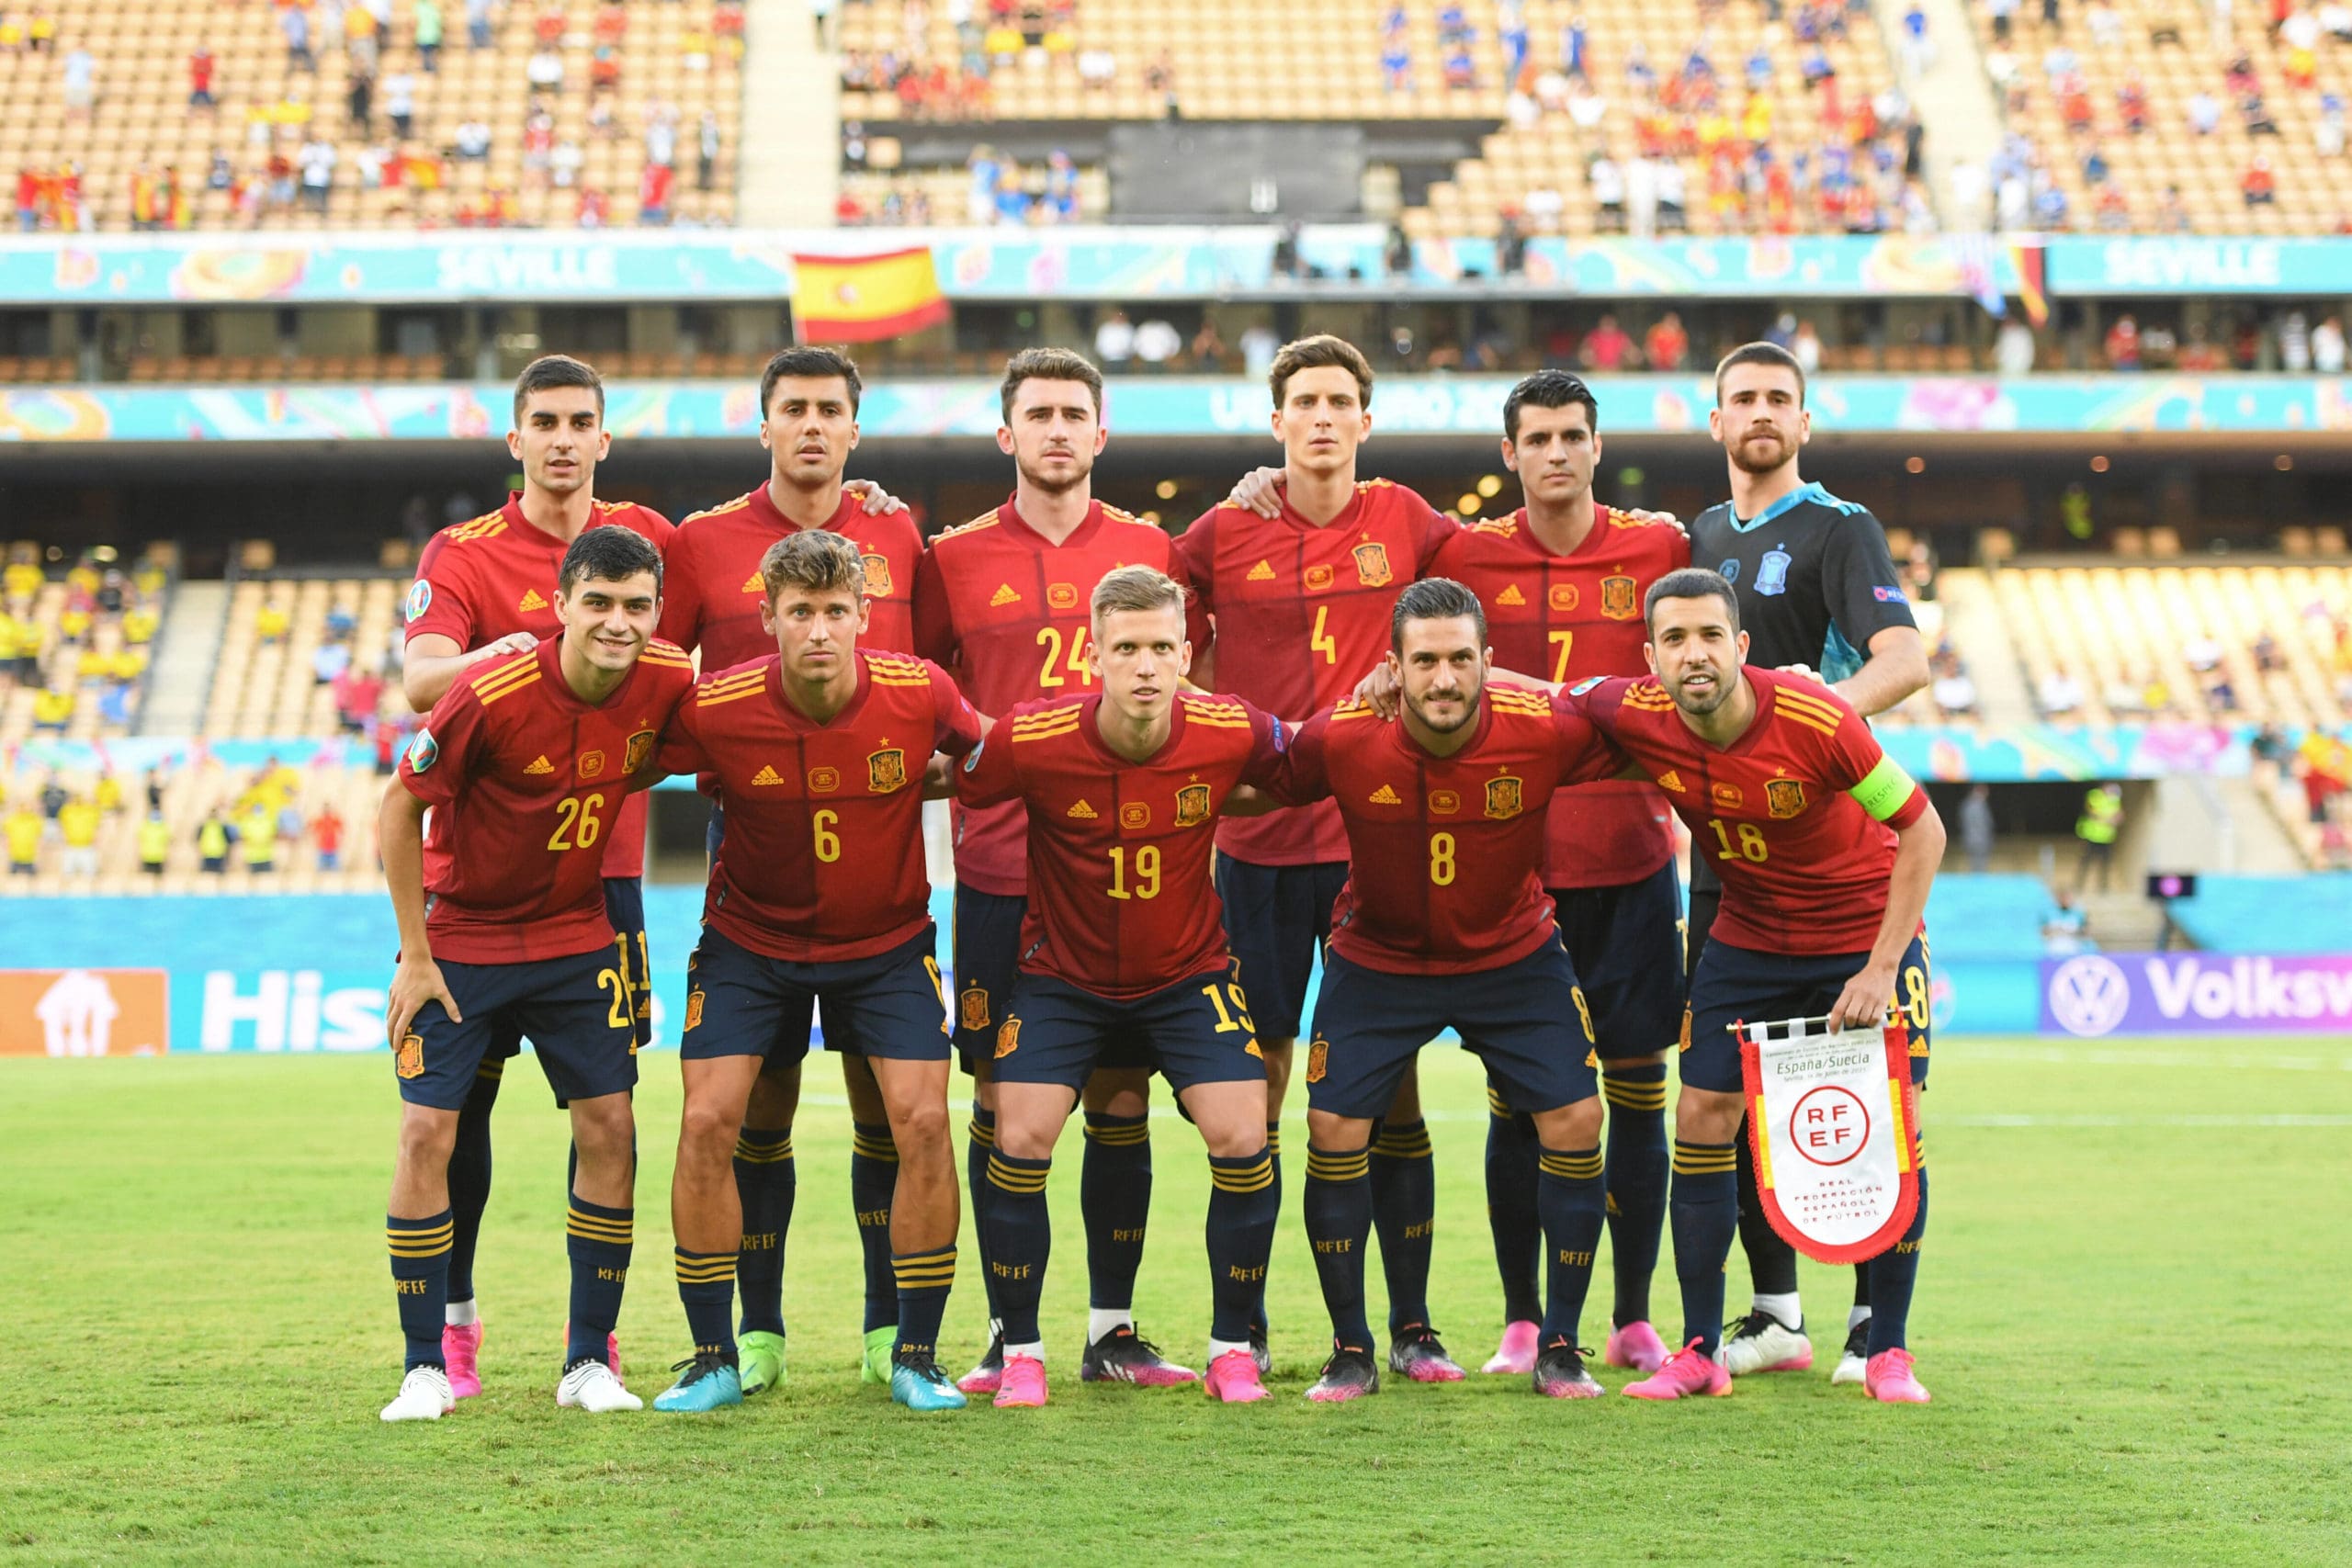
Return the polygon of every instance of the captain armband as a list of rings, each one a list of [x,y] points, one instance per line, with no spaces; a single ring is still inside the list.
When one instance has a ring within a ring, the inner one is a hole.
[[[1912,798],[1917,789],[1916,783],[1892,757],[1883,755],[1871,771],[1848,792],[1874,819],[1883,822],[1894,818]]]

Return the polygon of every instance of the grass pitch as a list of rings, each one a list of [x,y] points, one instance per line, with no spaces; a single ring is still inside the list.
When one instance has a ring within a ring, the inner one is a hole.
[[[1817,1372],[1744,1381],[1733,1398],[1672,1405],[1536,1401],[1519,1379],[1387,1390],[1358,1406],[1317,1410],[1298,1398],[1324,1345],[1323,1319],[1296,1213],[1304,1126],[1296,1123],[1272,1291],[1279,1369],[1272,1402],[1228,1411],[1189,1393],[1081,1388],[1075,1375],[1084,1303],[1074,1133],[1053,1179],[1057,1236],[1045,1315],[1057,1379],[1048,1409],[913,1418],[856,1382],[858,1267],[846,1188],[848,1122],[820,1058],[797,1132],[801,1194],[789,1249],[790,1382],[717,1417],[586,1416],[552,1406],[566,1280],[560,1222],[564,1129],[526,1064],[512,1074],[498,1121],[498,1182],[480,1261],[486,1393],[437,1425],[384,1427],[375,1415],[399,1382],[399,1338],[380,1235],[396,1100],[383,1056],[0,1063],[0,1268],[7,1307],[0,1423],[0,1562],[604,1562],[1149,1561],[2337,1562],[2352,1560],[2352,1442],[2338,1331],[2352,1280],[2343,1214],[2352,1179],[2352,1040],[2222,1043],[1943,1041],[1926,1115],[1935,1203],[1912,1332],[1932,1406],[1883,1409],[1826,1382],[1842,1335],[1849,1272],[1806,1266]],[[1458,1357],[1476,1365],[1499,1325],[1481,1196],[1482,1094],[1467,1058],[1435,1049],[1423,1057],[1442,1201],[1432,1310]],[[678,1098],[674,1056],[646,1058],[636,1273],[620,1333],[634,1388],[650,1397],[687,1344],[668,1268],[667,1179]],[[1203,1158],[1190,1128],[1166,1118],[1153,1128],[1159,1179],[1138,1315],[1172,1355],[1196,1364],[1206,1325]],[[969,1235],[944,1342],[958,1369],[980,1345],[983,1313]],[[1610,1297],[1604,1255],[1584,1337],[1599,1345]],[[1663,1332],[1679,1318],[1669,1265],[1654,1295]]]

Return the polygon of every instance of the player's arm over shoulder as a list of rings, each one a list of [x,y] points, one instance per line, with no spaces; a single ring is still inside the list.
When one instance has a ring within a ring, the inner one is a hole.
[[[980,742],[964,756],[955,776],[956,798],[967,807],[985,806],[1016,798],[1021,795],[1024,750],[1048,745],[1084,721],[1080,705],[1068,700],[1042,699],[1021,703],[995,721]]]
[[[1583,701],[1563,691],[1553,694],[1548,703],[1562,771],[1559,782],[1566,785],[1615,778],[1644,776],[1607,734],[1593,721]]]

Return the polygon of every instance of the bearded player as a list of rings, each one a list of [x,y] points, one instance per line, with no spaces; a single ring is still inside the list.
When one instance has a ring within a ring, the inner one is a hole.
[[[408,1371],[383,1420],[437,1419],[456,1404],[443,1345],[453,1230],[447,1174],[460,1113],[494,1041],[526,1032],[571,1125],[577,1159],[569,1191],[570,1317],[558,1404],[600,1412],[641,1408],[607,1361],[632,1249],[637,1033],[629,940],[609,922],[601,878],[602,842],[633,793],[651,782],[655,739],[693,681],[684,652],[650,639],[658,616],[662,558],[650,542],[624,528],[583,532],[564,552],[553,585],[560,638],[481,664],[437,702],[406,753],[379,816],[379,842],[402,945],[388,1003],[388,1032],[404,1107],[387,1229]]]
[[[1715,569],[1733,586],[1756,665],[1815,672],[1865,717],[1891,708],[1928,682],[1929,663],[1881,525],[1867,509],[1801,479],[1800,456],[1811,430],[1803,368],[1788,351],[1767,342],[1737,347],[1719,364],[1710,428],[1725,451],[1731,497],[1692,520],[1693,560]],[[1733,1373],[1804,1370],[1813,1363],[1799,1296],[1795,1250],[1769,1224],[1758,1198],[1748,1141],[1738,1139],[1742,1241],[1752,1276],[1754,1301],[1727,1338],[1723,1359]],[[1691,969],[1703,950],[1719,900],[1719,879],[1704,856],[1693,863],[1688,951]],[[1833,1383],[1863,1382],[1869,1270],[1858,1266],[1846,1349],[1831,1377]]]
[[[760,378],[761,444],[771,458],[765,484],[681,522],[667,552],[662,637],[698,652],[703,671],[712,675],[777,653],[763,559],[776,542],[809,532],[847,539],[860,558],[868,623],[856,640],[867,651],[912,651],[911,595],[922,542],[910,514],[866,481],[844,482],[845,465],[856,447],[862,381],[854,362],[832,348],[790,347],[773,355]],[[732,1163],[743,1223],[736,1284],[741,1298],[740,1371],[741,1393],[754,1395],[782,1380],[786,1368],[786,1326],[782,1313],[783,1262],[797,1187],[792,1140],[803,1052],[778,1044],[755,1077]],[[865,1261],[864,1382],[888,1384],[900,1315],[892,1258],[891,1195],[902,1174],[884,1100],[847,1028],[826,1014],[825,1039],[841,1058],[852,1117],[851,1193]],[[724,812],[713,809],[708,845],[715,857],[724,836]]]
[[[1492,657],[1479,600],[1462,583],[1432,577],[1408,587],[1395,607],[1390,660],[1401,685],[1398,721],[1384,724],[1368,704],[1351,702],[1310,721],[1292,742],[1276,799],[1329,798],[1340,806],[1351,852],[1350,876],[1339,897],[1306,1067],[1311,1135],[1304,1213],[1335,1336],[1333,1351],[1308,1399],[1339,1404],[1378,1391],[1378,1374],[1364,1308],[1363,1249],[1373,1222],[1368,1165],[1372,1126],[1422,1044],[1452,1027],[1482,1058],[1509,1108],[1531,1116],[1539,1142],[1536,1191],[1549,1290],[1532,1371],[1536,1392],[1555,1398],[1594,1397],[1602,1390],[1583,1365],[1577,1332],[1604,1217],[1592,1021],[1539,873],[1549,804],[1560,787],[1611,777],[1623,761],[1561,698],[1515,686],[1487,686]]]
[[[1397,592],[1430,570],[1438,549],[1458,526],[1408,489],[1356,479],[1357,451],[1371,431],[1372,369],[1361,352],[1338,337],[1318,334],[1286,344],[1272,363],[1272,429],[1286,456],[1272,517],[1230,500],[1199,518],[1176,542],[1193,587],[1215,623],[1216,640],[1194,680],[1295,722],[1336,705],[1386,655]],[[1304,1004],[1318,947],[1329,942],[1333,905],[1347,876],[1347,838],[1336,807],[1328,801],[1220,825],[1216,874],[1234,953],[1263,1021],[1271,1115],[1280,1118]],[[1429,1324],[1426,1300],[1435,1209],[1434,1175],[1415,1074],[1409,1063],[1370,1149],[1372,1192],[1391,1309],[1391,1368],[1418,1382],[1455,1381],[1463,1375]],[[1261,1303],[1251,1333],[1262,1351],[1266,1331]]]
[[[1210,870],[1215,818],[1237,785],[1270,784],[1279,768],[1283,726],[1239,700],[1180,692],[1190,657],[1182,585],[1156,569],[1131,566],[1108,573],[1091,591],[1089,659],[1097,694],[1022,704],[1006,715],[958,776],[958,792],[972,805],[1014,800],[1027,813],[1030,884],[1016,978],[992,1047],[998,1135],[983,1178],[995,1191],[984,1247],[1005,1339],[997,1406],[1042,1406],[1048,1395],[1038,1311],[1051,1240],[1046,1190],[1054,1145],[1099,1056],[1111,1042],[1140,1043],[1207,1144],[1212,1185],[1205,1228],[1214,1302],[1204,1382],[1212,1400],[1246,1404],[1267,1396],[1250,1339],[1250,1314],[1262,1294],[1280,1199],[1266,1132],[1265,1067],[1242,988],[1234,979]]]
[[[686,1093],[672,1198],[678,1280],[695,1353],[656,1409],[701,1412],[741,1402],[741,1367],[729,1314],[742,1226],[731,1159],[762,1061],[806,1053],[811,1004],[823,1005],[831,1026],[856,1040],[880,1100],[895,1183],[884,1195],[896,1297],[887,1374],[896,1402],[921,1410],[960,1408],[966,1400],[936,1364],[937,1334],[956,1268],[958,1203],[945,1101],[949,1051],[925,867],[921,784],[933,751],[960,757],[980,742],[982,724],[943,671],[928,661],[857,646],[871,612],[857,547],[838,534],[808,528],[772,544],[761,563],[774,655],[703,679],[661,743],[660,769],[702,775],[729,812],[727,834],[714,857],[702,939],[694,955],[681,1052]]]
[[[1667,1210],[1666,1050],[1678,1035],[1683,998],[1679,948],[1679,896],[1665,805],[1651,784],[1611,779],[1560,790],[1550,798],[1543,843],[1543,882],[1590,1009],[1600,1053],[1607,1123],[1605,1181],[1616,1293],[1603,1358],[1609,1365],[1654,1371],[1668,1353],[1650,1323],[1649,1292]],[[1504,402],[1503,463],[1519,476],[1526,503],[1510,515],[1468,525],[1439,547],[1434,572],[1464,583],[1484,604],[1495,661],[1560,685],[1588,677],[1643,672],[1641,596],[1659,577],[1690,564],[1690,542],[1669,520],[1599,506],[1590,487],[1601,449],[1596,398],[1577,377],[1544,370],[1520,381]],[[1503,1342],[1483,1371],[1532,1373],[1539,1349],[1540,1156],[1536,1126],[1490,1083],[1487,1156],[1487,1208],[1506,1306]]]
[[[1725,1265],[1738,1219],[1734,1146],[1743,1115],[1743,1081],[1734,1024],[1826,1015],[1831,1030],[1900,1018],[1909,1034],[1913,1082],[1924,1086],[1928,1062],[1928,959],[1922,914],[1946,836],[1928,796],[1879,746],[1853,707],[1808,677],[1745,666],[1748,643],[1731,586],[1717,573],[1696,568],[1669,574],[1652,586],[1645,607],[1654,679],[1600,681],[1576,695],[1595,724],[1663,790],[1723,880],[1723,905],[1691,981],[1676,1114],[1670,1213],[1684,1310],[1683,1348],[1625,1393],[1652,1401],[1729,1393],[1730,1375],[1719,1359]],[[1927,1403],[1905,1339],[1928,1209],[1927,1170],[1918,1165],[1918,1210],[1902,1239],[1867,1264],[1872,1305],[1865,1356],[1867,1393],[1881,1403]]]
[[[1104,574],[1126,565],[1171,570],[1170,540],[1164,532],[1091,497],[1091,471],[1107,439],[1101,373],[1079,354],[1041,347],[1011,357],[1001,389],[1000,449],[1014,459],[1017,487],[1005,505],[936,537],[922,560],[916,585],[916,650],[949,668],[981,711],[1001,716],[1023,702],[1095,694],[1101,686],[1090,649],[1089,595]],[[1156,1387],[1194,1382],[1198,1374],[1166,1359],[1136,1328],[1131,1305],[1149,1210],[1152,1173],[1148,1131],[1149,1055],[1141,1039],[1112,1036],[1083,1089],[1085,1147],[1080,1201],[1088,1246],[1090,1319],[1080,1378]],[[1026,942],[1029,820],[1017,800],[985,805],[960,798],[954,807],[956,1044],[974,1084],[967,1175],[978,1239],[987,1248],[999,1190],[984,1180],[998,1125],[991,1052]],[[990,1342],[979,1363],[959,1382],[965,1393],[997,1392],[1002,1356],[1001,1276],[989,1272]]]
[[[401,675],[404,694],[413,710],[427,712],[470,670],[555,638],[561,629],[554,605],[558,569],[568,547],[594,526],[622,526],[665,548],[674,530],[662,516],[635,503],[598,502],[594,496],[594,468],[611,452],[611,433],[604,426],[605,389],[595,370],[577,359],[552,354],[531,362],[516,380],[507,450],[522,465],[524,482],[499,511],[444,529],[426,543],[406,604],[406,639]],[[519,1035],[505,1030],[492,1040],[458,1117],[447,1177],[454,1227],[444,1354],[453,1394],[461,1399],[480,1393],[478,1358],[484,1330],[475,1298],[473,1259],[492,1174],[489,1125],[505,1061],[519,1051]],[[631,990],[631,1011],[640,1044],[650,1036],[651,992],[641,886],[649,803],[631,794],[607,826],[601,852],[608,919],[627,942],[618,965]]]

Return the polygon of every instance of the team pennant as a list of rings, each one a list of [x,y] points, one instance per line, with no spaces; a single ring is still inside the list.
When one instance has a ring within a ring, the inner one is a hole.
[[[1823,1019],[1736,1025],[1758,1183],[1765,1212],[1773,1228],[1796,1249],[1823,1263],[1851,1263],[1876,1257],[1900,1239],[1910,1224],[1917,1202],[1917,1091],[1910,1079],[1907,1033],[1901,1025],[1826,1032]]]

